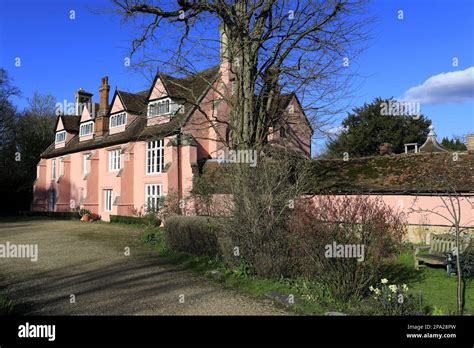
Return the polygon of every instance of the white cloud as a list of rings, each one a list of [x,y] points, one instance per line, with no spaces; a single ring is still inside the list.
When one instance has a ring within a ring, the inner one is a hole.
[[[342,125],[339,126],[325,130],[324,133],[329,136],[338,135],[347,129]]]
[[[471,67],[465,70],[443,73],[429,77],[423,84],[411,88],[406,91],[403,97],[399,98],[403,101],[416,102],[424,104],[458,103],[467,101],[474,100],[474,67]]]

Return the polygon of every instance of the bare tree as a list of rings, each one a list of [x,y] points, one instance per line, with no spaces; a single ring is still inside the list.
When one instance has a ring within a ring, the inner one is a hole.
[[[419,206],[419,195],[415,200],[409,211],[411,213],[432,214],[439,217],[447,223],[451,228],[455,236],[457,283],[457,310],[459,315],[463,315],[464,307],[462,272],[460,261],[460,255],[466,245],[462,242],[464,238],[470,238],[469,229],[469,225],[474,221],[474,217],[466,211],[474,206],[474,200],[471,194],[465,194],[472,190],[473,177],[467,162],[472,163],[472,154],[453,152],[455,153],[445,155],[441,154],[435,155],[443,158],[435,163],[438,164],[436,168],[428,168],[424,174],[426,180],[424,184],[426,188],[424,191],[429,192],[433,196],[438,198],[439,204],[432,208],[426,208]],[[469,252],[468,248],[465,252]]]
[[[132,42],[132,55],[149,44],[160,42],[173,35],[172,30],[176,30],[179,37],[174,49],[167,49],[160,44],[160,54],[152,57],[144,55],[141,63],[162,61],[167,68],[175,67],[175,71],[184,75],[197,70],[194,62],[201,62],[208,52],[216,51],[216,39],[206,38],[205,26],[209,23],[221,23],[223,33],[219,39],[222,64],[227,64],[232,80],[224,86],[212,86],[230,108],[230,117],[217,118],[214,114],[208,117],[208,127],[218,123],[225,123],[232,132],[232,146],[236,148],[250,148],[259,147],[266,143],[269,132],[278,130],[278,125],[284,123],[281,112],[275,107],[281,92],[296,92],[302,99],[306,113],[316,130],[324,126],[338,110],[337,104],[345,94],[351,77],[348,67],[350,61],[361,49],[367,37],[364,26],[371,21],[364,12],[366,0],[299,0],[295,1],[277,0],[192,1],[188,0],[166,1],[124,0],[113,0],[116,10],[127,19],[134,19],[141,30],[139,37]],[[157,58],[165,56],[172,59]]]

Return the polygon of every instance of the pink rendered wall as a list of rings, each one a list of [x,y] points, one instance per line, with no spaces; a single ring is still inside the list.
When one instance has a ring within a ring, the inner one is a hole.
[[[33,190],[33,195],[34,197],[31,208],[34,211],[47,211],[47,160],[41,159],[37,166],[37,178],[34,185]]]
[[[386,205],[393,209],[405,214],[406,218],[408,224],[413,225],[442,226],[450,226],[452,224],[439,215],[449,216],[449,213],[443,205],[441,197],[433,196],[390,195],[368,195],[374,198],[380,197]],[[474,196],[460,197],[461,217],[461,226],[466,227],[474,227]],[[215,213],[220,213],[232,207],[231,195],[225,194],[214,194],[212,198],[211,210]],[[205,212],[206,208],[196,200],[194,209],[198,212]],[[312,200],[316,201],[319,196],[314,196]],[[425,210],[425,212],[419,212],[420,209]],[[348,195],[349,198],[357,196]],[[445,200],[450,198],[442,197]],[[306,196],[307,199],[312,196]],[[335,197],[342,197],[340,196],[332,196]]]
[[[408,224],[419,225],[421,224],[435,226],[449,226],[452,224],[439,215],[450,217],[449,212],[444,205],[442,199],[450,201],[448,197],[428,196],[396,195],[368,195],[371,197],[380,197],[386,205],[405,214]],[[474,196],[460,197],[461,217],[461,226],[468,227],[474,227]]]

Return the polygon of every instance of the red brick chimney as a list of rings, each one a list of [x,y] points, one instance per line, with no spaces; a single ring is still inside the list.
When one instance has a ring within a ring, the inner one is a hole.
[[[96,137],[102,137],[107,130],[108,132],[109,124],[109,95],[110,87],[108,84],[108,76],[106,76],[101,79],[101,85],[99,88],[99,94],[100,98],[99,109],[95,123],[95,133]]]

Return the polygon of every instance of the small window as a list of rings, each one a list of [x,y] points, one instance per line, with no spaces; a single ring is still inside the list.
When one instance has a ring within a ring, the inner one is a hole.
[[[93,121],[89,121],[80,125],[80,136],[84,136],[92,134],[94,130],[94,125]]]
[[[158,210],[161,194],[161,185],[159,184],[146,184],[145,187],[145,196],[146,208],[146,212],[155,212]]]
[[[115,149],[117,150],[113,150],[109,151],[109,171],[111,171],[111,172],[120,170],[121,166],[121,150],[119,149]]]
[[[56,159],[53,159],[51,163],[51,179],[54,180],[56,179]]]
[[[89,158],[90,154],[84,154],[83,157],[83,174],[84,176],[88,174],[89,172],[89,166],[90,160]]]
[[[161,173],[164,168],[164,142],[162,138],[161,140],[151,141],[147,143],[146,166],[146,173],[148,174]]]
[[[113,194],[113,190],[109,189],[105,189],[107,190],[104,190],[104,211],[109,212],[113,211],[112,210]]]
[[[62,130],[64,131],[60,131],[56,133],[55,144],[56,142],[56,144],[65,142],[66,138],[66,131]]]
[[[113,114],[110,118],[110,128],[117,127],[126,124],[127,120],[127,115],[125,112],[114,115]]]
[[[170,99],[164,99],[166,100],[162,100],[154,102],[149,104],[148,111],[148,116],[150,117],[168,114],[171,113],[171,103]]]

